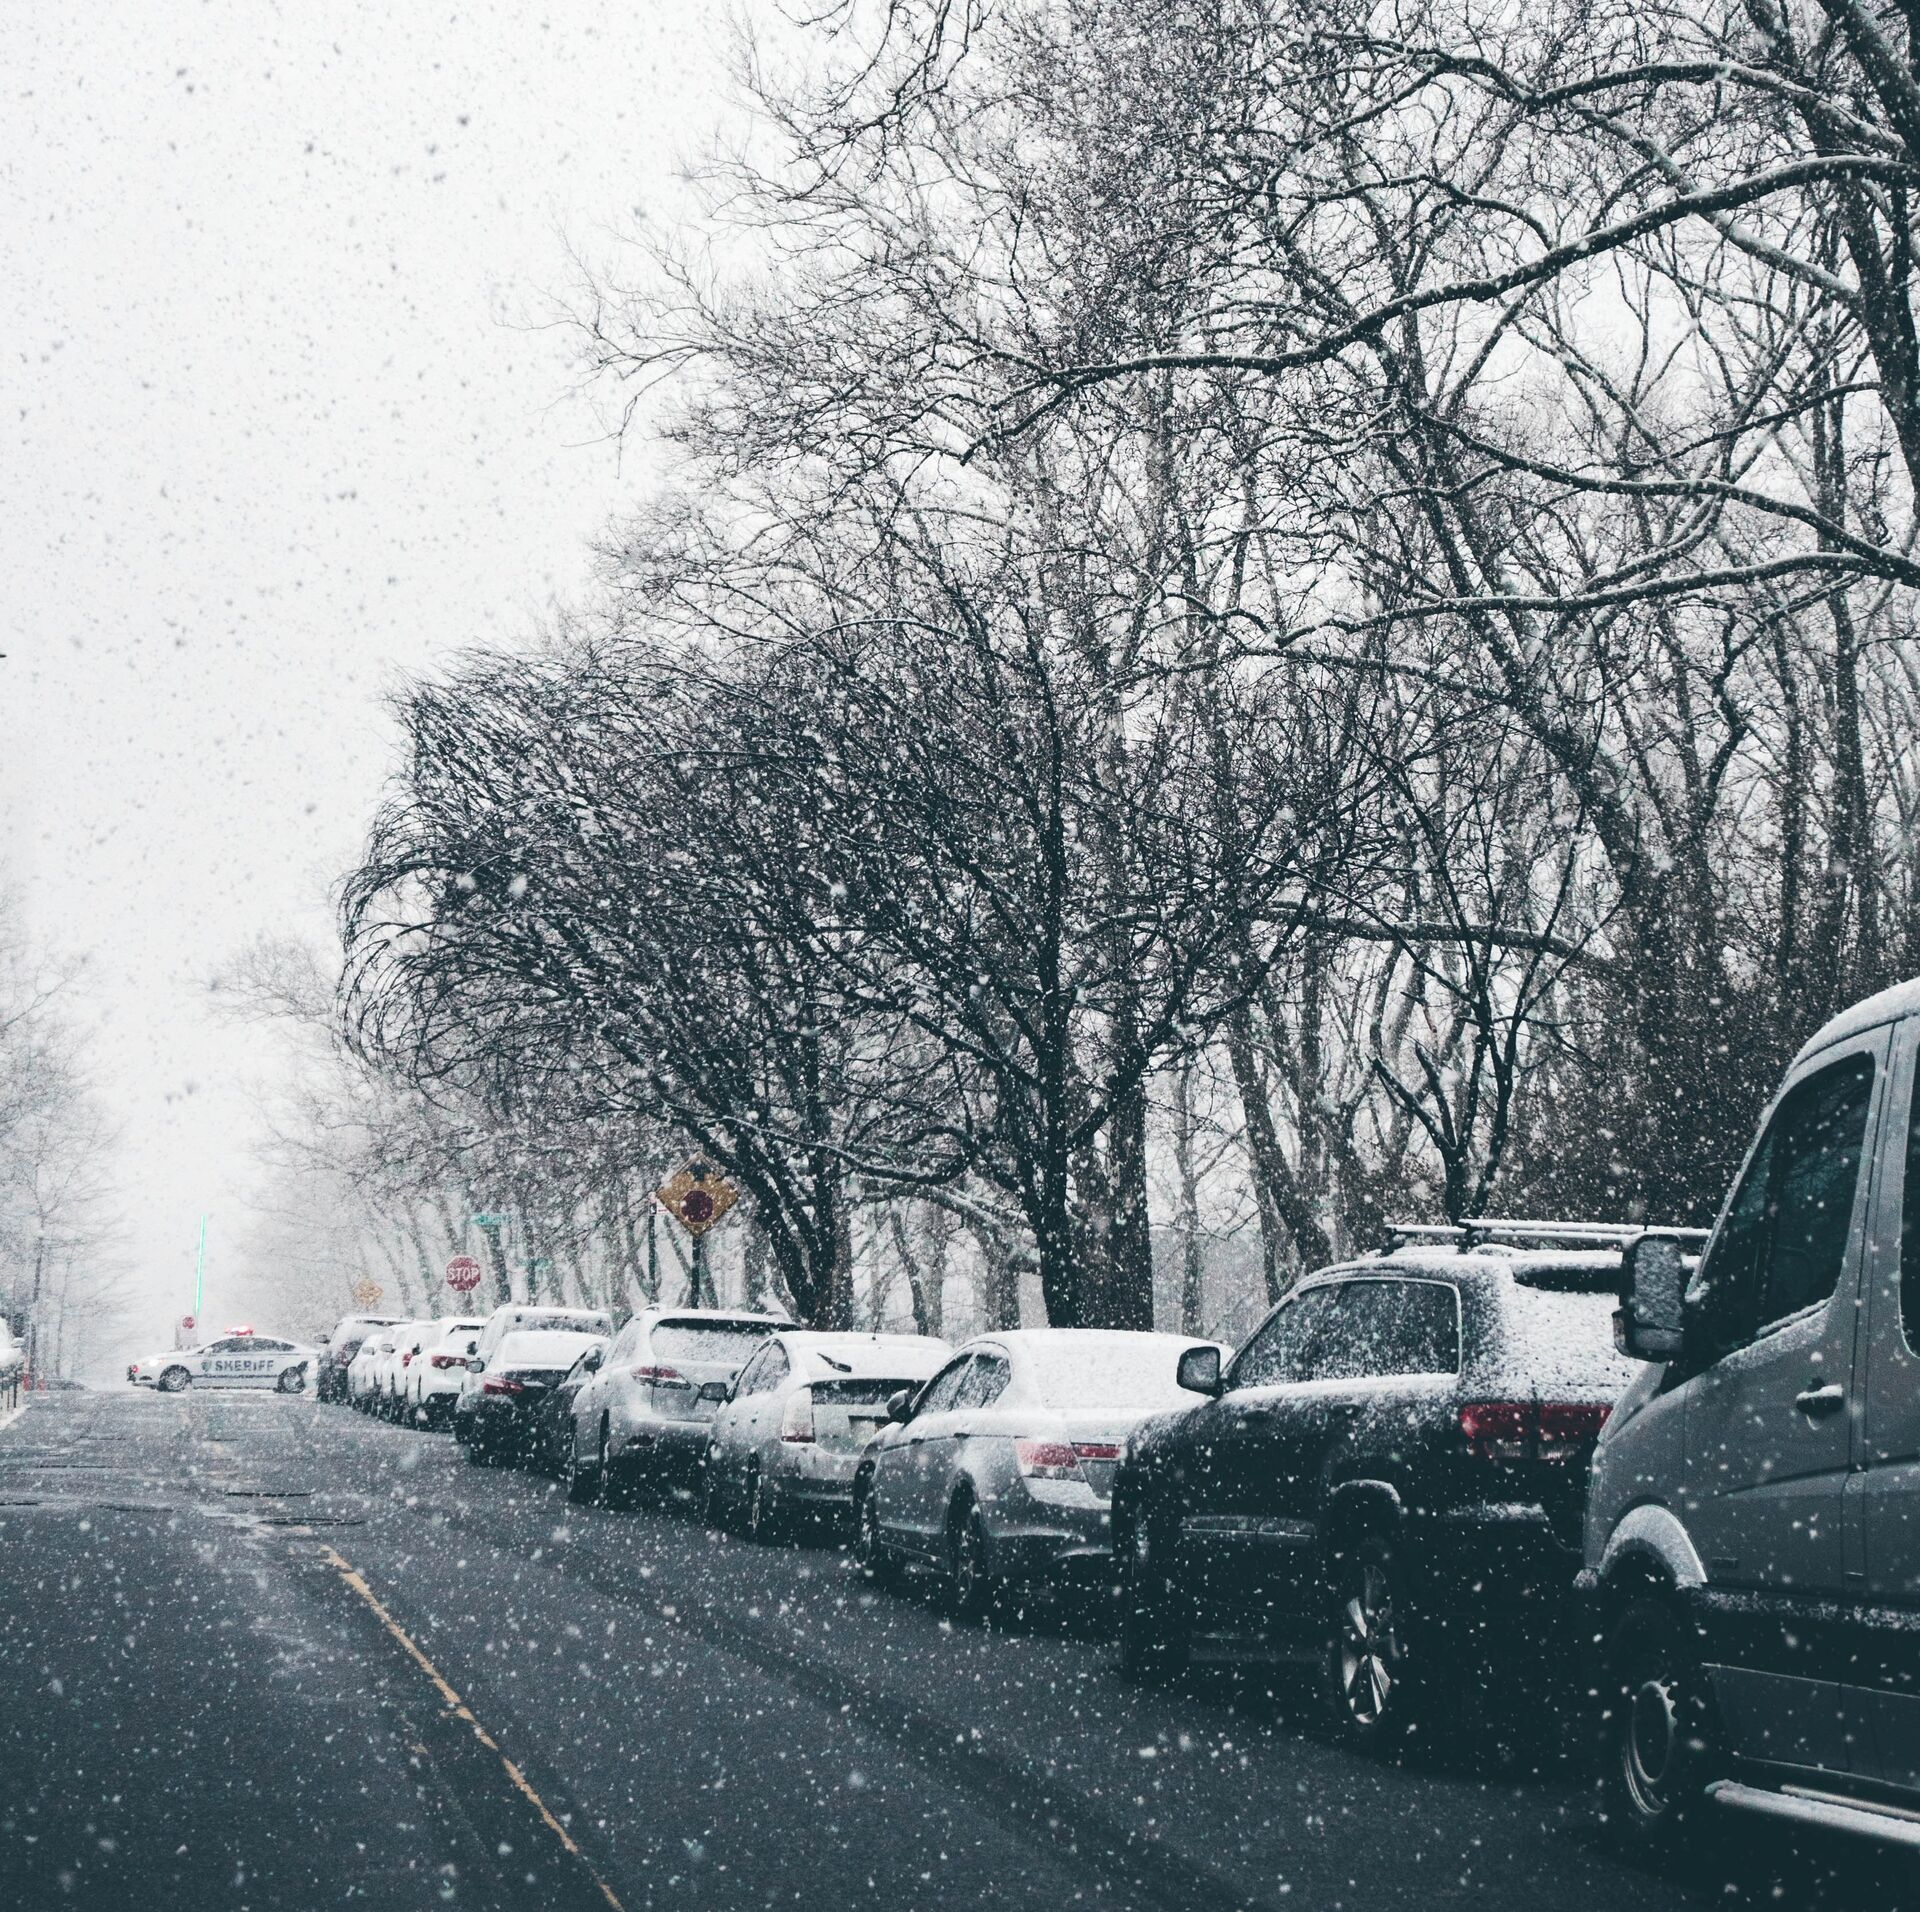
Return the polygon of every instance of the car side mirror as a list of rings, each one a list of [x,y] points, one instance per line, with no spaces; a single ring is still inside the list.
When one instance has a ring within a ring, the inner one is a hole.
[[[588,1351],[583,1360],[583,1372],[596,1372],[603,1366],[605,1351],[597,1348]]]
[[[1616,1348],[1631,1358],[1651,1362],[1672,1361],[1682,1356],[1685,1344],[1685,1294],[1689,1273],[1679,1240],[1670,1235],[1651,1233],[1639,1236],[1625,1248],[1619,1307],[1614,1316]]]
[[[476,1355],[468,1358],[465,1364],[468,1371],[472,1373],[478,1374],[484,1371],[485,1361]]]
[[[1191,1347],[1182,1353],[1177,1364],[1176,1381],[1179,1388],[1211,1398],[1218,1397],[1222,1391],[1222,1368],[1220,1350],[1215,1346]]]
[[[890,1395],[886,1403],[886,1418],[889,1423],[904,1423],[911,1418],[912,1403],[915,1390],[903,1388]]]
[[[732,1396],[732,1387],[727,1381],[713,1380],[700,1385],[696,1394],[696,1400],[724,1403]]]

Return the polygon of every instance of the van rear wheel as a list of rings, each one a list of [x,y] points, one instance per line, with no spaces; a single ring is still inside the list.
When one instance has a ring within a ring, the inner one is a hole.
[[[1608,1637],[1609,1698],[1603,1783],[1608,1821],[1624,1841],[1651,1854],[1668,1852],[1706,1816],[1706,1785],[1721,1772],[1720,1742],[1706,1680],[1681,1617],[1668,1599],[1645,1595],[1630,1603]]]

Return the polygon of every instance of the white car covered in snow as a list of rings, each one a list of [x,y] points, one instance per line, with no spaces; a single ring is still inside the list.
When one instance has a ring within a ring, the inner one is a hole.
[[[467,1373],[466,1362],[475,1352],[484,1320],[472,1317],[441,1318],[429,1324],[410,1362],[405,1365],[401,1391],[408,1418],[420,1424],[439,1428],[449,1423]]]
[[[132,1364],[128,1375],[134,1384],[172,1393],[195,1387],[272,1389],[284,1393],[301,1393],[309,1387],[319,1352],[313,1347],[246,1329],[233,1332],[194,1349],[175,1349],[147,1356]]]

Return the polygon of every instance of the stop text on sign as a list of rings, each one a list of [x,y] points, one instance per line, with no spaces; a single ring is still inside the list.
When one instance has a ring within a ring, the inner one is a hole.
[[[467,1293],[479,1285],[482,1272],[479,1260],[469,1255],[462,1254],[451,1257],[446,1266],[446,1278],[448,1285],[458,1292]]]

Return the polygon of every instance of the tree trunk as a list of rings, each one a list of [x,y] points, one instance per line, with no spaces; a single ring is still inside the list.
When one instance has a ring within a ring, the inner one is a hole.
[[[1179,1203],[1176,1230],[1180,1261],[1179,1322],[1182,1333],[1200,1334],[1204,1316],[1203,1267],[1200,1233],[1191,1090],[1193,1064],[1190,1059],[1180,1065],[1174,1076],[1175,1099],[1173,1145],[1179,1185]]]

